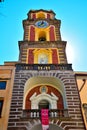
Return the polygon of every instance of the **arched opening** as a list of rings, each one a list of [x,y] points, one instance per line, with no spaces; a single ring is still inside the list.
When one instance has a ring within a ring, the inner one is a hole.
[[[38,41],[46,41],[46,32],[42,31],[41,31],[38,36]]]
[[[43,18],[44,19],[45,18],[45,14],[43,13],[38,13],[37,16],[37,18]]]
[[[41,64],[47,64],[48,62],[48,55],[44,53],[41,54],[41,52],[38,56],[38,63]]]
[[[39,109],[49,109],[50,107],[50,105],[48,101],[46,100],[41,100],[38,105],[39,107]]]
[[[24,88],[24,94],[23,105],[23,109],[38,109],[38,104],[39,104],[41,100],[45,100],[49,102],[49,108],[52,109],[63,109],[61,108],[67,109],[67,103],[65,93],[64,87],[62,83],[58,78],[52,77],[42,77],[44,76],[40,77],[39,76],[37,77],[33,77],[27,80],[27,81]],[[42,93],[41,88],[43,84],[47,86],[47,91],[43,92]],[[36,86],[36,84],[39,86],[35,87],[33,86]],[[50,93],[47,92],[49,91]],[[57,98],[56,96],[57,93]],[[54,100],[54,104],[53,102]],[[53,88],[55,89],[52,89]]]

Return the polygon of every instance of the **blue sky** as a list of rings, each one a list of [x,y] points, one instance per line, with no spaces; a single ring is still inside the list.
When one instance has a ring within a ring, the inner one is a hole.
[[[4,61],[17,61],[19,57],[19,53],[18,42],[19,41],[23,40],[23,31],[22,20],[26,19],[27,18],[27,14],[30,9],[42,9],[53,10],[56,14],[56,18],[61,20],[61,32],[62,40],[67,41],[67,46],[66,51],[67,53],[68,63],[72,63],[72,66],[75,71],[87,71],[87,0],[43,0],[45,1],[39,0],[4,0],[4,2],[0,3],[0,65],[4,65]]]

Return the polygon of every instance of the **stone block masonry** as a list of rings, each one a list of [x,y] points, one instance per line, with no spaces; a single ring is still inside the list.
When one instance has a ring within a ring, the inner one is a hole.
[[[51,77],[56,78],[61,81],[61,82],[64,86],[65,93],[66,97],[66,101],[68,112],[68,117],[50,119],[50,123],[56,124],[64,130],[85,130],[84,124],[82,116],[80,100],[79,96],[76,82],[75,77],[73,71],[69,71],[61,70],[63,71],[57,70],[42,71],[32,70],[34,71],[28,70],[20,70],[15,72],[14,86],[13,87],[12,98],[11,102],[10,113],[8,125],[8,129],[6,130],[27,130],[32,129],[33,125],[35,125],[35,120],[36,120],[36,124],[39,124],[40,122],[40,120],[36,118],[36,119],[25,119],[27,118],[22,119],[23,105],[24,92],[24,88],[26,81],[33,77]],[[59,85],[58,87],[60,87]],[[53,123],[52,121],[53,119]]]

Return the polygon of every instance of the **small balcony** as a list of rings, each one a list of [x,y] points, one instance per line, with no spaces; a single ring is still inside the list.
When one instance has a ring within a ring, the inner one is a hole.
[[[36,70],[40,71],[44,70],[48,71],[47,70],[49,71],[50,70],[72,70],[72,64],[16,64],[16,71],[23,70]]]
[[[37,109],[32,109],[30,110],[23,110],[22,117],[20,118],[24,119],[22,118],[26,119],[24,118],[30,119],[34,119],[35,118],[36,119],[41,117],[41,111]],[[66,109],[60,109],[62,110],[54,109],[50,109],[49,112],[49,118],[64,118],[65,116],[65,118],[69,117],[68,114],[68,110]]]

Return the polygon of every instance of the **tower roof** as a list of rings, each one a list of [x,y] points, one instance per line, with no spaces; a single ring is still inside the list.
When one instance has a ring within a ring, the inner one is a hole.
[[[53,13],[55,15],[54,11],[50,10],[38,9],[40,10],[30,10],[28,13],[29,16],[29,13],[36,13],[42,11],[48,13]]]

